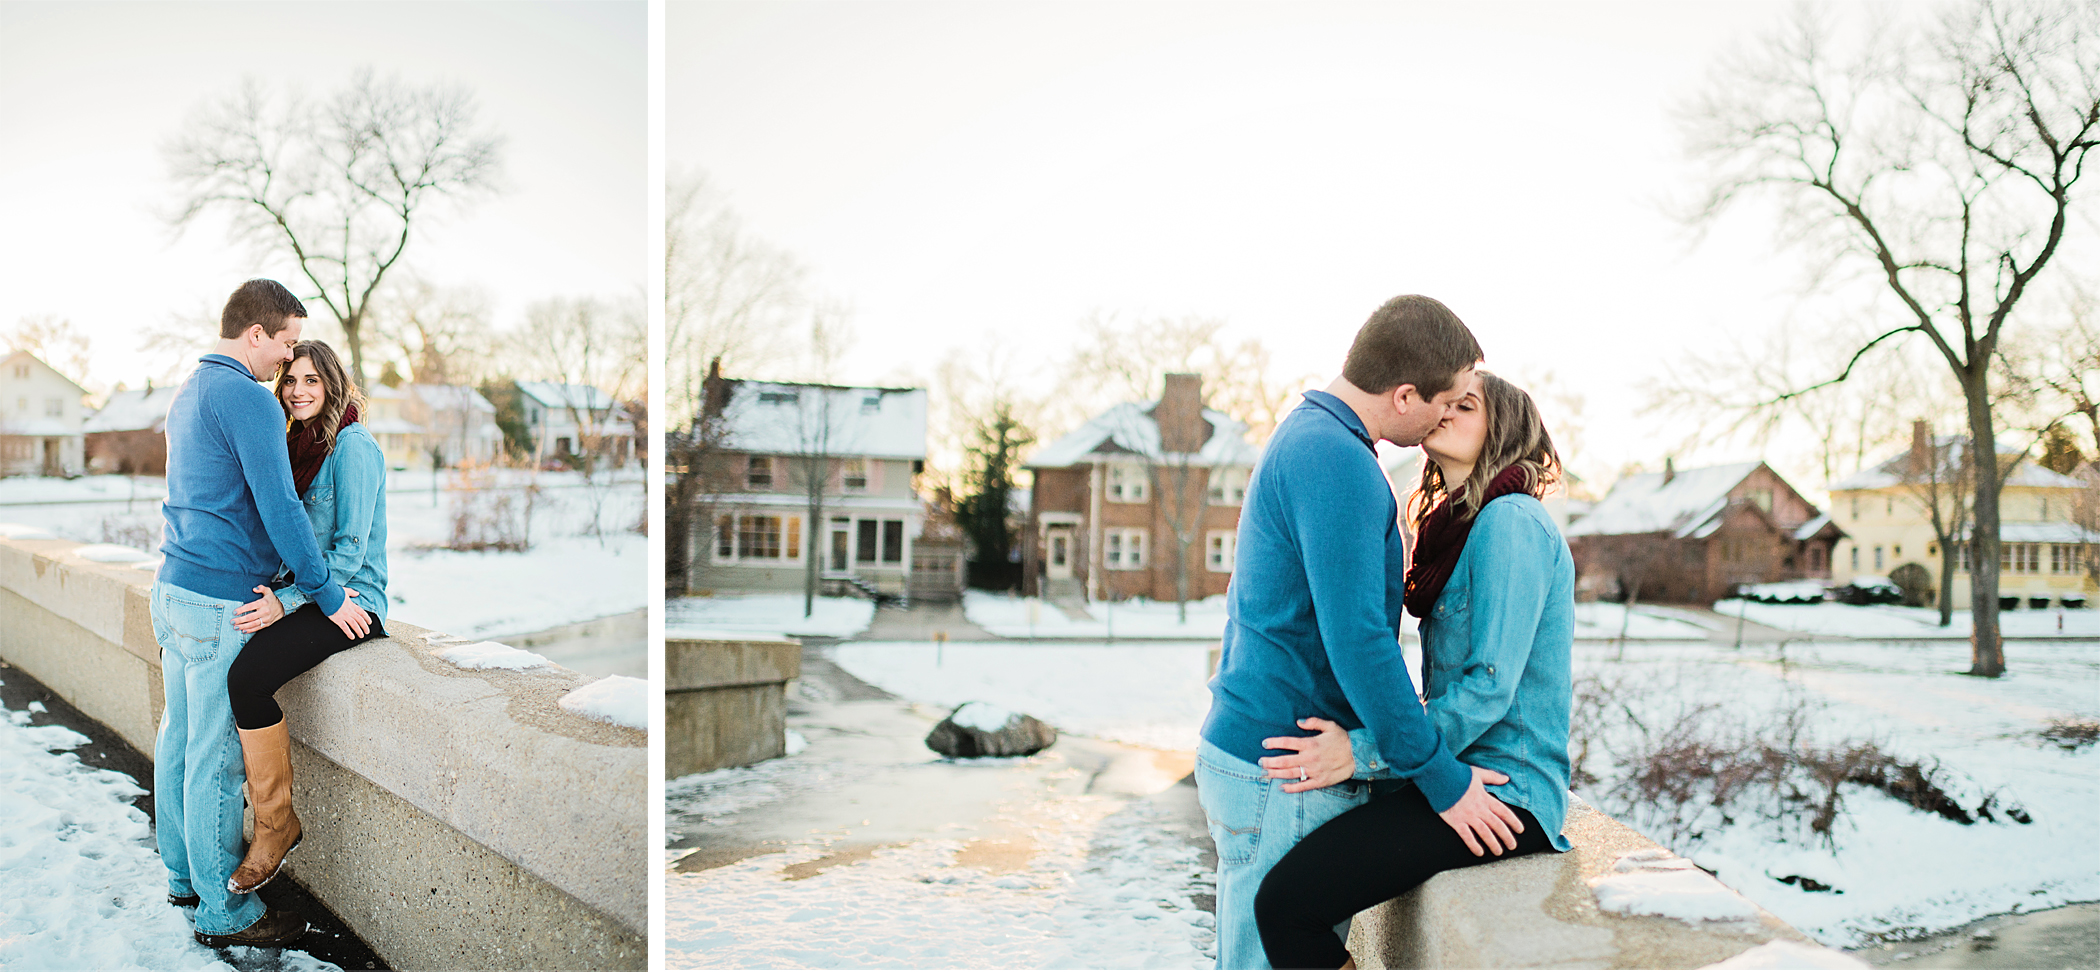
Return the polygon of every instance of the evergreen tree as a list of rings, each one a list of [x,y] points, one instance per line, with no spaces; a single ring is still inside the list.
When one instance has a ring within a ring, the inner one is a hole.
[[[1031,432],[1013,416],[1010,403],[998,400],[974,428],[975,443],[967,449],[970,467],[965,481],[972,492],[956,502],[956,519],[961,530],[970,540],[975,552],[969,566],[969,584],[974,587],[1001,590],[1014,588],[1020,579],[1019,565],[1012,562],[1013,534],[1008,521],[1008,510],[1019,451],[1035,441]]]

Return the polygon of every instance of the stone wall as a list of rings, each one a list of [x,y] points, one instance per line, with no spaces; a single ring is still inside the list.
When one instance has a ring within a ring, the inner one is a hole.
[[[785,686],[800,674],[801,645],[794,640],[714,640],[668,638],[665,645],[665,778],[760,762],[785,754]]]
[[[279,692],[294,737],[294,796],[307,835],[288,868],[394,968],[645,968],[648,879],[653,864],[647,842],[646,733],[570,715],[555,701],[591,678],[554,666],[524,671],[459,669],[434,654],[457,639],[390,621],[391,636],[338,655]],[[158,647],[151,636],[150,572],[83,560],[70,540],[0,540],[0,654],[150,757],[163,704]]]

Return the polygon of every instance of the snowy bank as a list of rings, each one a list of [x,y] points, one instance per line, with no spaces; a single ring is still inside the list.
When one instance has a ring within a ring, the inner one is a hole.
[[[435,654],[462,641],[400,622],[388,624],[390,636],[342,653],[287,685],[278,695],[292,730],[295,772],[311,813],[304,817],[305,842],[291,866],[298,879],[395,967],[459,967],[485,964],[492,956],[521,967],[641,968],[646,962],[646,734],[563,711],[557,700],[591,680],[553,665],[526,671],[460,669]],[[152,636],[148,573],[79,557],[71,540],[0,540],[0,654],[150,757],[161,704],[160,651]],[[437,889],[403,908],[402,888]]]
[[[816,596],[810,615],[805,617],[803,596],[794,594],[721,595],[672,598],[665,600],[666,638],[711,639],[746,637],[776,638],[810,636],[849,638],[866,629],[872,621],[875,609],[874,602],[860,598]]]
[[[1225,595],[1186,603],[1187,622],[1181,620],[1183,605],[1139,599],[1091,602],[1084,608],[1091,620],[1069,618],[1055,605],[1037,598],[1023,598],[969,589],[964,593],[964,610],[968,620],[990,632],[1009,638],[1051,637],[1058,638],[1126,638],[1216,640],[1222,636],[1227,616]]]

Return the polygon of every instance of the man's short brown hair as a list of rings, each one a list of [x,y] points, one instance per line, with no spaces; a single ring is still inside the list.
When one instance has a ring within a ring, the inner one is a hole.
[[[1482,360],[1484,354],[1471,332],[1451,310],[1437,300],[1419,295],[1403,295],[1389,300],[1373,313],[1357,334],[1345,360],[1342,376],[1358,389],[1375,394],[1387,394],[1400,385],[1409,384],[1426,400],[1449,389],[1458,373]]]
[[[239,338],[250,326],[261,325],[267,335],[274,336],[286,327],[290,318],[307,318],[307,312],[302,303],[283,285],[273,280],[259,278],[244,282],[230,296],[222,312],[221,335],[223,339]]]

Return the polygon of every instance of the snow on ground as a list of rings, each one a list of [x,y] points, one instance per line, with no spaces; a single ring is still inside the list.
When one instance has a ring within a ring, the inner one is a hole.
[[[430,550],[450,539],[455,508],[471,491],[441,488],[433,498],[429,472],[390,471],[388,487],[388,540],[390,617],[464,638],[518,635],[642,609],[647,604],[647,538],[629,529],[641,518],[647,500],[638,468],[587,486],[578,473],[500,470],[494,482],[510,488],[535,481],[540,487],[531,527],[532,549],[523,553]],[[34,477],[0,478],[0,521],[41,529],[84,543],[114,543],[150,552],[158,551],[162,522],[158,506],[165,484],[156,477],[93,476],[70,480]],[[595,519],[602,535],[586,535]]]
[[[1215,920],[1193,902],[1192,890],[1210,891],[1196,847],[1163,833],[1156,806],[1081,795],[1038,808],[1051,825],[1034,831],[1038,853],[1015,870],[954,866],[960,840],[925,840],[875,851],[871,860],[830,868],[793,884],[781,880],[781,869],[822,857],[822,848],[798,848],[789,856],[769,855],[694,874],[667,874],[664,902],[665,960],[667,968],[1088,968],[1107,969],[1210,968],[1214,960]]]
[[[195,943],[187,913],[166,903],[166,873],[154,848],[150,821],[130,801],[143,790],[126,774],[87,766],[68,751],[90,740],[62,726],[29,726],[29,713],[0,710],[0,821],[0,888],[0,968],[207,970],[232,972],[220,953]],[[300,952],[240,948],[227,951],[242,969],[332,970],[338,967]]]
[[[854,642],[834,647],[833,662],[861,679],[905,699],[951,708],[974,700],[1030,715],[1068,732],[1167,750],[1194,752],[1201,723],[1210,706],[1208,644],[1114,644],[910,643]]]
[[[1049,637],[1066,638],[1161,638],[1216,639],[1222,636],[1226,619],[1225,595],[1187,602],[1187,623],[1181,622],[1179,604],[1138,599],[1116,602],[1101,601],[1088,604],[1086,610],[1093,620],[1072,620],[1054,605],[1037,598],[1023,598],[971,589],[964,594],[964,608],[967,619],[988,631],[1009,638]]]
[[[1936,609],[1881,605],[1863,606],[1828,603],[1804,605],[1773,605],[1730,599],[1715,603],[1714,611],[1732,618],[1740,614],[1755,623],[1804,634],[1875,639],[1968,639],[1972,623],[1970,611],[1954,611],[1949,627],[1940,628]],[[2100,637],[2100,611],[2086,609],[2054,610],[2009,610],[1999,614],[2001,632],[2006,636],[2019,638]]]
[[[1605,602],[1584,602],[1575,605],[1575,638],[1582,640],[1616,639],[1621,637],[1622,624],[1625,638],[1649,640],[1705,640],[1709,634],[1707,628],[1678,617],[1671,617],[1659,610],[1636,605],[1629,619],[1627,610],[1623,605]]]
[[[1832,641],[1789,645],[1630,647],[1623,662],[1613,662],[1608,646],[1576,646],[1576,675],[1608,679],[1611,709],[1633,711],[1658,732],[1687,707],[1711,706],[1702,720],[1719,737],[1731,726],[1769,725],[1799,703],[1813,743],[1830,749],[1868,740],[1895,757],[1939,764],[1947,790],[1970,810],[1994,793],[1998,820],[1965,825],[1911,808],[1875,790],[1849,785],[1842,789],[1844,811],[1826,842],[1806,828],[1809,809],[1797,808],[1779,825],[1739,811],[1729,823],[1713,812],[1676,849],[1761,905],[1826,944],[1848,947],[1955,927],[1987,915],[2100,899],[2100,747],[2069,753],[2036,737],[2052,718],[2100,718],[2100,660],[2088,642],[2023,642],[2008,646],[2009,675],[1993,681],[1958,675],[1968,664],[1966,643]],[[1666,820],[1615,800],[1608,783],[1582,791],[1594,804],[1668,843]],[[2034,822],[2018,825],[2003,811],[2022,806]],[[1805,891],[1802,876],[1836,890]],[[1612,767],[1590,767],[1609,781]]]
[[[818,636],[849,638],[866,629],[872,621],[876,606],[868,599],[847,597],[816,597],[810,617],[804,617],[805,598],[800,594],[750,594],[666,599],[665,606],[666,637],[705,637],[720,634],[748,636]]]

